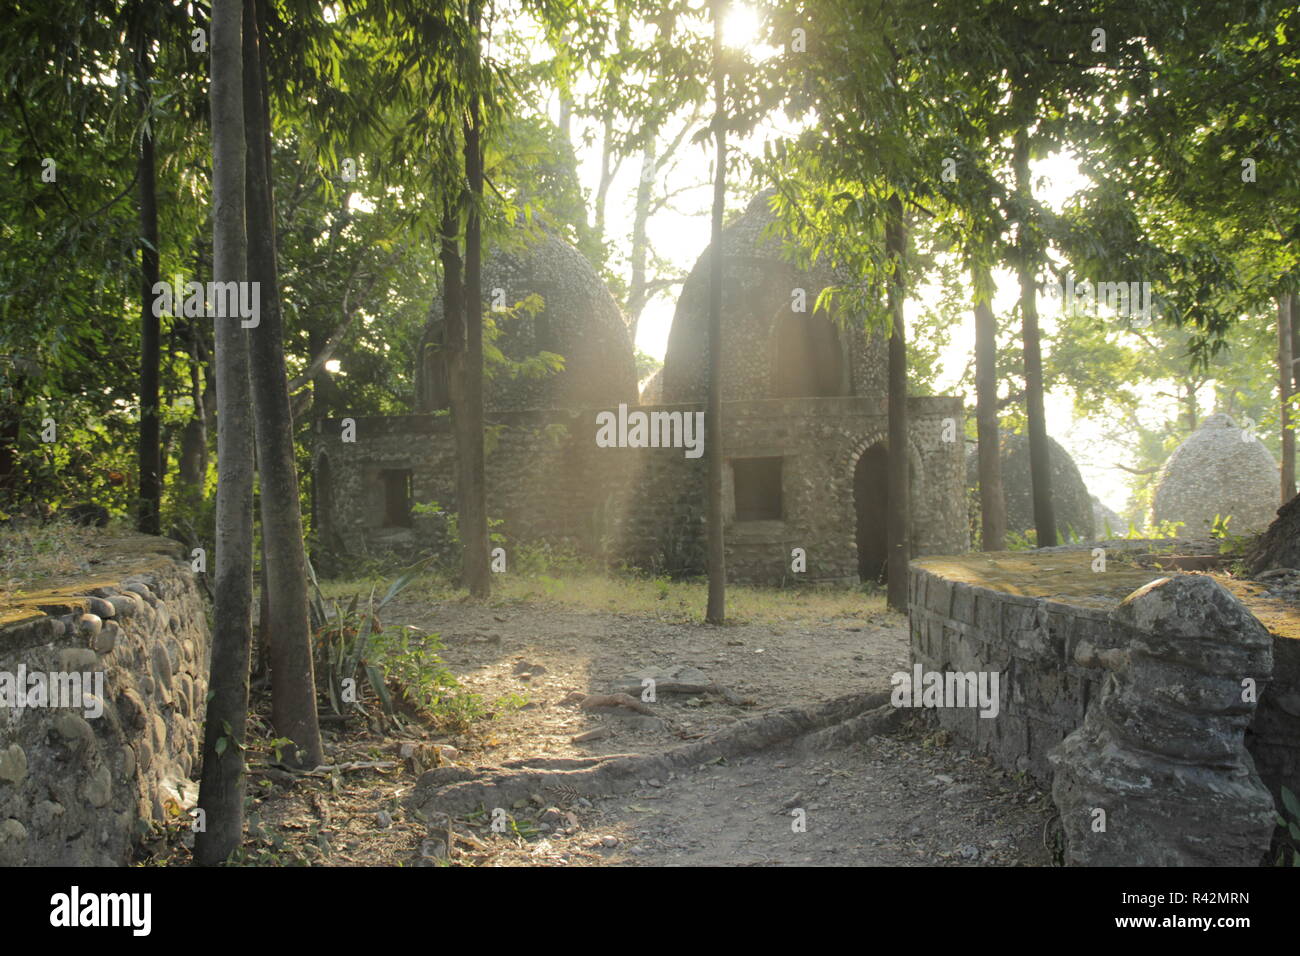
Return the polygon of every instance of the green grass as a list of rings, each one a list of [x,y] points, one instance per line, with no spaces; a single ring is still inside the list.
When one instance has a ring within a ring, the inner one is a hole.
[[[574,571],[557,574],[502,574],[493,576],[493,593],[488,605],[499,607],[531,605],[579,610],[613,612],[685,622],[702,622],[707,599],[707,583],[704,579],[683,580],[627,574],[602,574],[590,571]],[[883,591],[845,586],[809,586],[790,588],[732,586],[727,589],[727,616],[730,623],[761,624],[809,622],[848,617],[858,618],[885,611]],[[399,602],[445,603],[467,599],[466,592],[441,575],[429,573],[411,584]],[[381,592],[387,587],[388,577],[370,576],[321,582],[325,597],[341,597],[374,587]]]

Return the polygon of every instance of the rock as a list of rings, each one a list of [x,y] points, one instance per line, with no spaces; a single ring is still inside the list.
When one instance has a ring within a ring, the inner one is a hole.
[[[63,648],[59,653],[59,669],[66,673],[84,673],[93,671],[98,663],[98,656],[92,648],[86,647]]]
[[[91,596],[86,598],[88,612],[104,619],[109,619],[115,617],[116,611],[110,602],[99,597]]]
[[[423,841],[421,845],[420,853],[422,858],[430,860],[446,859],[448,855],[447,846],[444,839],[431,838]]]
[[[620,842],[616,836],[602,836],[600,841],[601,845],[606,848],[614,848],[618,846]]]
[[[85,613],[76,619],[76,625],[80,634],[90,642],[99,634],[103,623],[102,619],[96,614]]]
[[[642,681],[648,679],[655,681],[654,688],[655,694],[698,694],[707,692],[713,685],[713,681],[703,672],[697,668],[685,665],[680,665],[670,668],[651,668],[622,676],[615,682],[611,693],[624,693],[639,699],[646,688]]]
[[[1098,866],[1256,866],[1269,845],[1276,820],[1272,797],[1260,779],[1243,740],[1257,705],[1242,693],[1243,679],[1266,683],[1272,673],[1272,638],[1262,625],[1218,582],[1206,575],[1183,575],[1154,581],[1129,595],[1110,616],[1128,634],[1126,653],[1105,658],[1106,676],[1099,699],[1089,708],[1083,724],[1048,754],[1055,771],[1051,793],[1061,816],[1067,864]]]
[[[120,628],[115,620],[106,620],[103,624],[99,634],[94,639],[91,646],[96,653],[101,656],[109,654],[115,649],[120,632]]]
[[[386,810],[380,810],[375,815],[376,826],[381,829],[387,829],[391,827],[393,823],[393,819],[390,813]]]
[[[108,804],[112,796],[112,778],[107,766],[100,764],[82,781],[81,792],[83,799],[93,807],[102,808]]]
[[[111,596],[107,600],[115,607],[116,617],[120,620],[132,619],[140,615],[143,603],[138,596],[130,592]]]
[[[27,761],[25,752],[19,744],[13,744],[0,751],[0,783],[17,784],[23,780],[27,772]]]

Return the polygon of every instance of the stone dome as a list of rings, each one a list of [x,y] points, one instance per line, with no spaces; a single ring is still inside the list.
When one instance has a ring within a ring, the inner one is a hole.
[[[633,348],[624,317],[605,284],[582,254],[554,235],[544,231],[518,250],[493,250],[483,259],[482,286],[486,309],[505,308],[490,315],[500,331],[494,345],[513,362],[523,362],[545,351],[563,356],[564,369],[549,374],[510,376],[500,369],[484,383],[484,400],[487,411],[512,411],[533,408],[587,408],[636,403],[638,395]],[[430,312],[424,361],[417,369],[417,406],[423,411],[448,407],[445,365],[437,346],[443,332],[442,299],[438,297]],[[534,294],[540,297],[542,306],[533,314],[516,306]]]
[[[887,343],[881,335],[867,335],[858,319],[838,328],[824,312],[813,313],[818,294],[838,279],[825,267],[803,272],[782,258],[781,239],[761,235],[775,217],[770,208],[771,191],[762,192],[751,201],[743,214],[723,228],[723,400],[856,395],[884,399],[887,392]],[[705,250],[684,282],[671,329],[663,371],[662,403],[701,402],[707,398],[707,341],[710,249]]]
[[[1094,536],[1094,517],[1093,502],[1077,466],[1065,448],[1049,436],[1049,457],[1051,468],[1052,492],[1059,543],[1068,543],[1073,536],[1089,541]],[[1028,435],[1004,432],[1000,433],[1000,456],[1008,531],[1022,535],[1035,528]],[[967,484],[970,489],[978,489],[978,444],[971,444],[967,459]],[[978,514],[978,494],[971,494],[972,509]]]
[[[1206,535],[1212,530],[1216,516],[1232,516],[1228,528],[1233,533],[1259,532],[1266,528],[1275,516],[1280,500],[1280,480],[1278,466],[1268,449],[1254,436],[1244,431],[1225,413],[1207,417],[1196,430],[1176,448],[1161,471],[1153,501],[1152,516],[1154,522],[1183,522],[1182,534],[1191,537]]]
[[[663,369],[661,365],[645,382],[640,391],[640,405],[652,405],[659,404],[662,398],[662,389]]]
[[[1128,523],[1095,496],[1091,496],[1094,522],[1094,533],[1099,538],[1124,536],[1128,529]]]

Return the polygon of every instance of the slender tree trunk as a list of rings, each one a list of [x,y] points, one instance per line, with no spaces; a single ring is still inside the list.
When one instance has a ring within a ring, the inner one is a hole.
[[[251,633],[253,522],[252,494],[254,445],[247,336],[237,317],[216,320],[216,362],[219,411],[218,428],[219,475],[217,497],[214,620],[208,700],[204,724],[203,765],[199,801],[205,827],[196,833],[194,862],[207,866],[225,861],[242,840],[245,719],[248,707],[248,674]],[[210,90],[213,164],[214,282],[242,282],[246,279],[245,180],[241,36],[242,0],[213,0],[211,23],[211,74]]]
[[[1051,478],[1050,448],[1045,419],[1043,373],[1039,324],[1036,304],[1037,240],[1032,212],[1034,202],[1029,167],[1028,131],[1022,126],[1015,134],[1014,157],[1017,197],[1022,216],[1017,261],[1022,318],[1026,411],[1028,430],[1033,507],[1038,547],[1050,547],[1058,543]]]
[[[1278,297],[1278,371],[1280,410],[1281,464],[1281,503],[1285,503],[1296,496],[1296,443],[1293,429],[1290,403],[1293,383],[1293,356],[1292,351],[1294,314],[1292,310],[1293,296],[1285,293]]]
[[[1300,317],[1300,295],[1293,293],[1289,296],[1290,303],[1291,324],[1292,382],[1292,394],[1300,393]]]
[[[269,605],[263,639],[269,649],[272,685],[272,723],[278,735],[294,742],[286,751],[286,762],[311,768],[325,762],[317,716],[306,565],[292,419],[283,344],[283,327],[278,280],[270,153],[269,105],[266,92],[256,0],[245,0],[243,63],[245,117],[249,280],[259,284],[261,303],[259,323],[249,329],[251,378],[255,405],[264,564],[265,600]]]
[[[463,388],[465,420],[459,428],[464,443],[465,486],[462,490],[459,528],[462,538],[464,562],[463,573],[465,586],[475,598],[487,598],[490,593],[489,548],[487,522],[484,442],[482,289],[481,284],[481,208],[483,193],[483,177],[479,104],[476,95],[471,99],[470,119],[465,128],[465,162],[470,198],[466,227],[465,286],[463,291],[465,303],[465,342]],[[476,59],[481,8],[476,1],[471,7]]]
[[[722,40],[722,19],[725,9],[724,0],[713,0],[713,42],[714,130],[716,146],[714,189],[711,228],[708,333],[708,388],[706,424],[707,486],[707,536],[708,592],[706,622],[717,625],[724,624],[726,616],[726,580],[723,497],[722,344],[723,250],[722,227],[725,199],[727,145],[726,140],[725,85]]]
[[[907,361],[904,304],[906,296],[906,254],[907,236],[901,199],[896,194],[890,202],[886,227],[887,256],[893,269],[888,286],[888,301],[891,318],[891,330],[888,352],[888,445],[889,449],[887,482],[889,506],[886,524],[887,553],[887,604],[894,609],[906,614],[909,584],[911,511],[910,490],[909,423],[907,405]]]
[[[559,119],[558,126],[564,142],[572,148],[571,126],[573,107],[573,100],[571,96],[562,90],[559,95],[560,99]]]
[[[981,550],[986,551],[1003,551],[1006,546],[1007,515],[1001,468],[996,365],[997,351],[997,322],[991,306],[993,287],[991,273],[985,265],[973,268],[972,277],[975,288],[975,342],[977,410],[978,465],[981,517]]]
[[[642,152],[641,171],[636,198],[631,247],[631,282],[629,287],[627,311],[630,335],[634,345],[640,316],[646,304],[646,279],[648,250],[647,227],[652,189],[656,168],[655,132],[647,126],[646,137]]]
[[[154,314],[154,286],[159,280],[159,241],[154,140],[150,118],[152,63],[149,48],[149,32],[141,21],[136,43],[135,66],[141,120],[146,124],[142,130],[138,159],[139,207],[141,238],[141,317],[140,426],[138,442],[139,494],[137,526],[142,533],[157,535],[161,533],[161,455],[159,405],[160,354],[160,318]]]

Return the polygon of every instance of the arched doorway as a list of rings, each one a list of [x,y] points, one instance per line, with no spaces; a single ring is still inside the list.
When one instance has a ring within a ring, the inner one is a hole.
[[[878,442],[862,452],[856,464],[854,475],[854,498],[856,518],[856,535],[859,580],[865,583],[885,583],[888,557],[886,523],[889,512],[888,479],[888,452],[884,442]]]

